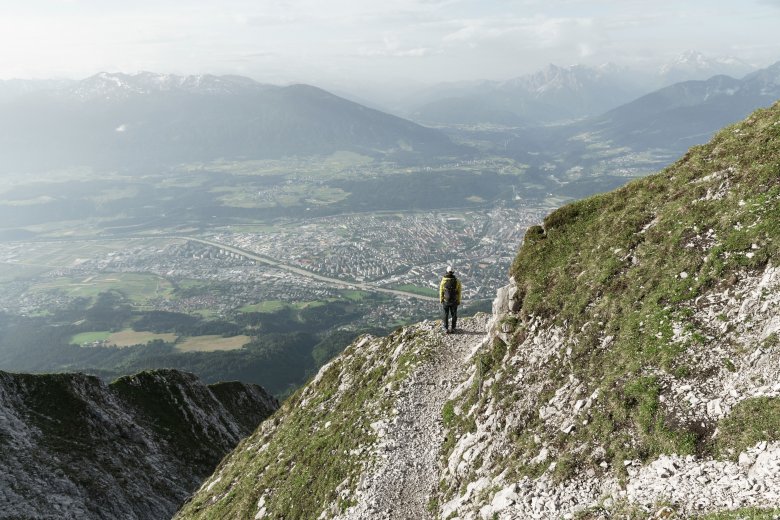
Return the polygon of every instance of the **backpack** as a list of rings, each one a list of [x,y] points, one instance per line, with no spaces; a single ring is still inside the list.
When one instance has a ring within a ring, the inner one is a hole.
[[[445,278],[445,282],[443,294],[444,303],[451,304],[456,304],[458,299],[457,294],[457,279],[453,276],[454,277]]]

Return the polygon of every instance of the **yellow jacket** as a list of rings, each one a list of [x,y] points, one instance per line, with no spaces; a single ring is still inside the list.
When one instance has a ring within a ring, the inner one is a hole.
[[[460,281],[453,275],[447,274],[442,279],[440,283],[439,292],[440,302],[445,304],[444,299],[445,285],[449,279],[455,278],[456,282],[456,292],[457,296],[456,305],[459,305],[461,302],[461,296],[462,286]]]

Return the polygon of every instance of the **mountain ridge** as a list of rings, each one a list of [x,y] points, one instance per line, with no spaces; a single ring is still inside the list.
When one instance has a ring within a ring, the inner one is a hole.
[[[235,75],[227,75],[219,76],[210,74],[181,76],[173,74],[162,74],[145,71],[132,74],[101,72],[77,82],[67,88],[55,90],[56,95],[66,97],[71,96],[84,100],[100,98],[150,94],[154,92],[165,92],[178,91],[211,95],[230,94],[236,93],[244,90],[282,88],[257,82],[247,77]]]
[[[0,371],[0,451],[4,465],[0,481],[0,515],[4,518],[131,518],[148,519],[169,517],[186,497],[233,446],[278,407],[278,402],[257,385],[227,383],[205,386],[194,375],[170,370],[157,370],[120,378],[108,385],[95,377],[82,374],[14,374]]]
[[[722,126],[737,121],[759,107],[770,105],[780,97],[780,61],[771,66],[738,79],[722,75],[712,77],[706,80],[696,80],[679,83],[660,89],[614,109],[587,122],[582,125],[586,132],[592,132],[616,146],[626,146],[642,149],[657,147],[669,147],[680,153],[693,144],[704,141]]]
[[[580,65],[564,67],[551,64],[542,70],[505,81],[483,81],[473,85],[453,86],[449,95],[444,87],[444,95],[419,107],[411,114],[417,120],[453,124],[493,123],[513,125],[536,124],[575,119],[595,115],[633,99],[645,92],[645,88],[624,77],[616,66],[591,67]]]
[[[742,77],[754,71],[755,67],[735,57],[709,57],[696,50],[683,51],[677,58],[659,67],[658,74],[664,84],[669,84],[693,80],[701,80],[718,75],[726,75],[736,77]]]
[[[9,102],[0,104],[0,149],[3,169],[27,171],[82,165],[130,170],[147,167],[169,167],[196,161],[264,159],[297,156],[329,155],[338,151],[352,151],[366,155],[400,161],[426,160],[431,157],[460,155],[463,151],[439,131],[349,101],[312,86],[294,85],[283,87],[264,85],[240,76],[181,76],[141,73],[135,75],[102,73],[59,89],[35,91]]]

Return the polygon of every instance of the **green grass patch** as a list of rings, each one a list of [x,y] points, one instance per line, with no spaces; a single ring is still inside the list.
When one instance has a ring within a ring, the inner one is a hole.
[[[735,510],[712,513],[694,517],[701,520],[776,520],[780,515],[780,509],[739,508]]]
[[[730,414],[719,421],[718,426],[719,434],[716,440],[716,454],[721,457],[736,460],[739,454],[743,451],[762,441],[775,441],[780,440],[780,398],[759,397],[744,400],[738,403],[732,410]]]
[[[322,161],[322,165],[326,168],[339,171],[348,168],[352,168],[369,165],[375,160],[371,157],[348,151],[338,151],[333,153]]]
[[[343,297],[352,301],[362,301],[371,295],[365,291],[353,290],[342,290],[338,293]]]
[[[169,343],[175,342],[178,338],[177,334],[169,333],[156,333],[148,331],[137,331],[128,328],[121,331],[112,333],[107,339],[107,343],[119,347],[127,347],[137,345],[144,345],[153,341],[163,341]]]
[[[103,342],[107,345],[112,345],[118,347],[127,347],[137,345],[143,345],[155,340],[159,340],[171,343],[177,340],[177,335],[170,333],[157,333],[145,331],[136,331],[128,328],[117,332],[104,331],[86,332],[75,335],[70,339],[69,343],[78,345],[91,344],[97,342]]]
[[[447,428],[451,427],[454,423],[456,418],[453,401],[447,401],[443,407],[442,412],[442,417],[444,425]]]
[[[344,201],[350,194],[342,189],[313,184],[290,184],[278,185],[267,193],[248,190],[244,187],[222,187],[216,188],[212,191],[220,194],[218,199],[224,206],[243,208],[266,208],[300,206],[304,205],[313,206],[320,206],[332,204]]]
[[[438,290],[428,287],[422,287],[417,285],[411,284],[398,284],[390,287],[393,289],[419,295],[433,297],[438,297],[439,293]]]
[[[272,313],[288,307],[288,303],[278,300],[272,300],[270,301],[265,301],[254,304],[246,305],[239,308],[238,311],[246,313],[253,312],[268,313]]]

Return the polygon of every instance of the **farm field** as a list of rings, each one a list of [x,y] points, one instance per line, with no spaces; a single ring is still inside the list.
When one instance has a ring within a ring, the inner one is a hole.
[[[168,299],[173,296],[174,286],[169,280],[151,273],[103,273],[83,278],[64,277],[38,283],[31,288],[36,292],[61,291],[72,297],[78,297],[95,298],[98,294],[110,291],[116,291],[122,294],[137,305],[143,305],[151,299],[161,298]]]
[[[249,336],[244,335],[229,337],[224,337],[217,335],[201,336],[188,338],[176,345],[176,350],[182,352],[210,352],[236,350],[241,348],[252,340]]]
[[[400,284],[391,287],[394,289],[409,292],[426,296],[437,297],[439,293],[437,290],[430,287],[424,287],[412,284]]]

